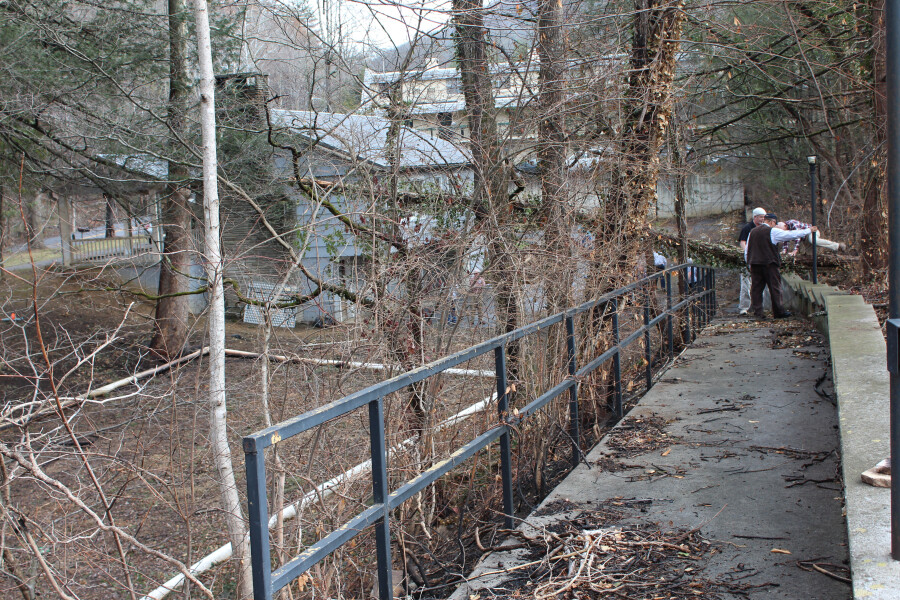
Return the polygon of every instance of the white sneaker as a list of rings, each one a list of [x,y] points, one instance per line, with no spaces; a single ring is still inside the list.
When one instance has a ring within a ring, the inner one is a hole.
[[[743,316],[748,314],[748,310],[746,309],[741,309],[739,312],[740,315]]]

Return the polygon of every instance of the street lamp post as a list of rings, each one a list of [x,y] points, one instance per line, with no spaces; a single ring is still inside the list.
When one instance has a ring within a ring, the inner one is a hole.
[[[886,58],[887,134],[888,164],[887,169],[887,191],[889,246],[889,316],[891,322],[900,319],[900,109],[900,71],[897,66],[897,58],[900,54],[900,6],[895,2],[885,2]],[[900,464],[900,365],[896,359],[898,342],[897,336],[889,336],[888,347],[894,350],[888,366],[890,373],[890,451],[892,464]],[[900,485],[897,478],[892,477],[891,494],[891,553],[894,560],[900,560]]]
[[[811,200],[811,225],[816,226],[816,184],[815,180],[816,168],[816,155],[811,155],[806,157],[809,165]],[[812,270],[811,279],[813,284],[817,284],[817,259],[816,232],[812,232]]]

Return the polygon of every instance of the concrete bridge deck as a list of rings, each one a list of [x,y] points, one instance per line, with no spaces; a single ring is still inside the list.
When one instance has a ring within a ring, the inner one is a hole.
[[[850,599],[847,527],[844,519],[838,417],[834,397],[829,391],[831,369],[825,340],[808,321],[757,322],[730,316],[715,320],[641,401],[587,457],[587,463],[577,467],[518,529],[531,539],[579,522],[580,516],[599,506],[619,506],[621,518],[605,527],[654,529],[679,541],[688,531],[701,535],[708,550],[678,576],[696,588],[697,598]],[[540,581],[523,582],[529,572],[539,580],[540,572],[520,566],[535,562],[534,553],[520,549],[490,554],[453,598],[530,597],[527,585],[540,587]],[[636,589],[610,597],[657,598],[648,588]]]

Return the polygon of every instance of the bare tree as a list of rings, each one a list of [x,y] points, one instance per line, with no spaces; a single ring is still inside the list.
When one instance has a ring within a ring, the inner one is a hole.
[[[650,209],[655,203],[659,169],[659,153],[672,113],[672,87],[675,80],[677,51],[679,47],[684,4],[679,0],[671,2],[658,2],[654,0],[638,0],[635,5],[632,29],[631,53],[619,146],[620,161],[613,176],[611,193],[603,212],[602,239],[608,243],[616,243],[620,253],[615,259],[619,266],[618,271],[624,274],[633,273],[635,262],[644,259],[649,250],[647,243],[647,220]]]
[[[94,13],[119,24],[125,34],[148,23],[147,64],[124,59],[112,70],[102,57],[133,55],[112,47],[67,72],[53,94],[41,95],[19,64],[8,63],[22,94],[5,93],[0,118],[3,173],[25,154],[26,190],[85,181],[111,195],[134,180],[164,188],[166,244],[157,294],[107,278],[115,263],[98,264],[103,278],[45,276],[36,283],[4,277],[17,312],[27,308],[26,322],[4,323],[0,343],[5,404],[0,407],[5,472],[0,485],[4,580],[12,594],[93,599],[109,594],[99,581],[123,595],[169,595],[221,597],[250,594],[246,537],[231,450],[241,435],[315,408],[399,371],[411,369],[636,278],[650,248],[648,229],[660,176],[675,176],[679,261],[687,259],[685,211],[690,155],[744,154],[753,162],[778,145],[778,130],[754,121],[765,109],[803,124],[806,131],[790,133],[794,150],[811,138],[830,152],[827,162],[873,156],[859,140],[834,142],[823,133],[826,113],[833,132],[866,130],[846,124],[865,109],[837,104],[840,86],[852,83],[856,99],[867,89],[845,78],[835,46],[800,57],[783,45],[802,42],[805,51],[828,38],[822,3],[809,15],[792,4],[790,18],[748,1],[738,7],[763,15],[741,40],[730,6],[709,9],[674,1],[576,5],[550,0],[533,5],[454,0],[445,29],[428,32],[423,22],[409,24],[413,41],[384,60],[397,72],[361,76],[356,54],[292,3],[251,1],[222,9],[196,1],[201,71],[202,145],[191,90],[193,66],[183,1],[170,0],[164,12],[139,4],[78,4],[79,17],[37,14],[38,2],[0,3],[0,12],[19,6],[44,39],[55,44],[70,29],[94,36]],[[276,446],[272,481],[278,567],[368,503],[366,423],[355,414]],[[493,374],[486,360],[385,398],[391,483],[406,481],[497,423]],[[471,545],[462,542],[469,531],[496,532],[495,515],[475,509],[500,502],[491,478],[494,456],[477,456],[468,472],[443,482],[397,508],[395,544],[405,582],[443,589],[472,567]],[[539,427],[521,429],[516,457],[523,509],[553,482],[548,465],[570,460],[565,409],[548,408]],[[566,377],[561,327],[547,339],[510,344],[510,391],[525,399]],[[360,597],[371,587],[371,555],[364,541],[289,590],[291,594]],[[192,190],[203,196],[206,276],[191,273]],[[203,293],[208,297],[206,348],[184,354],[191,330],[186,301]],[[601,434],[611,388],[584,383],[587,423]],[[585,359],[611,336],[607,313],[597,312],[582,339]],[[837,167],[822,174],[833,193],[846,178],[856,202],[862,199],[860,180]],[[155,354],[171,360],[148,369],[138,343],[153,334]],[[126,153],[166,167],[155,176],[121,163]],[[209,40],[205,9],[223,19],[222,38]],[[236,45],[215,68],[209,49],[217,43]],[[71,40],[53,49],[73,62],[80,47]],[[49,364],[33,343],[40,317]],[[131,308],[120,325],[111,317],[135,300],[149,301]],[[643,298],[635,294],[618,307],[624,316]],[[770,67],[767,86],[749,75]],[[225,322],[225,309],[248,323]],[[75,311],[85,326],[60,318]],[[293,318],[306,322],[296,329],[281,328]],[[669,128],[679,100],[679,129]],[[221,143],[216,158],[214,111]],[[94,102],[84,90],[103,90]],[[77,298],[78,310],[59,302]]]
[[[191,237],[192,215],[189,202],[189,172],[183,162],[174,159],[167,162],[169,183],[163,201],[163,218],[165,237],[161,260],[155,318],[155,332],[149,346],[161,357],[171,359],[178,355],[186,344],[189,330],[188,277],[192,261],[189,244]],[[168,0],[169,86],[166,124],[172,136],[168,151],[177,153],[188,138],[187,115],[188,99],[191,87],[187,61],[187,14],[184,0]]]
[[[200,78],[199,87],[201,116],[205,242],[208,288],[210,292],[208,324],[210,351],[209,387],[210,393],[210,434],[214,459],[218,471],[223,510],[239,574],[238,580],[240,597],[250,597],[252,590],[249,556],[249,541],[240,504],[231,456],[231,448],[228,440],[225,365],[225,315],[224,311],[223,258],[220,245],[220,233],[215,113],[215,82],[213,68],[208,8],[205,0],[194,0]]]
[[[540,64],[539,90],[538,162],[541,176],[541,195],[542,209],[546,215],[546,226],[544,232],[551,262],[548,266],[551,277],[547,278],[548,311],[554,312],[567,306],[571,297],[572,278],[570,269],[567,265],[571,259],[572,222],[571,217],[572,206],[566,191],[566,178],[568,147],[565,130],[567,88],[565,78],[567,55],[564,29],[564,8],[562,0],[540,0],[538,8],[537,45]]]

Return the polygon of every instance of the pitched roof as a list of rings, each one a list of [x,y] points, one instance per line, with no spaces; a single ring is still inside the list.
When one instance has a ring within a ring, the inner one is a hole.
[[[166,180],[168,177],[168,162],[148,154],[100,154],[99,157],[107,160],[133,173],[141,173],[155,180]]]
[[[389,168],[391,162],[388,155],[387,136],[390,123],[388,119],[374,115],[335,113],[273,109],[270,113],[273,126],[302,137],[309,141],[345,155],[352,160],[362,160],[383,168]],[[423,132],[401,127],[396,141],[400,149],[400,155],[397,167],[404,169],[431,168],[467,165],[471,162],[465,144],[428,136]]]

